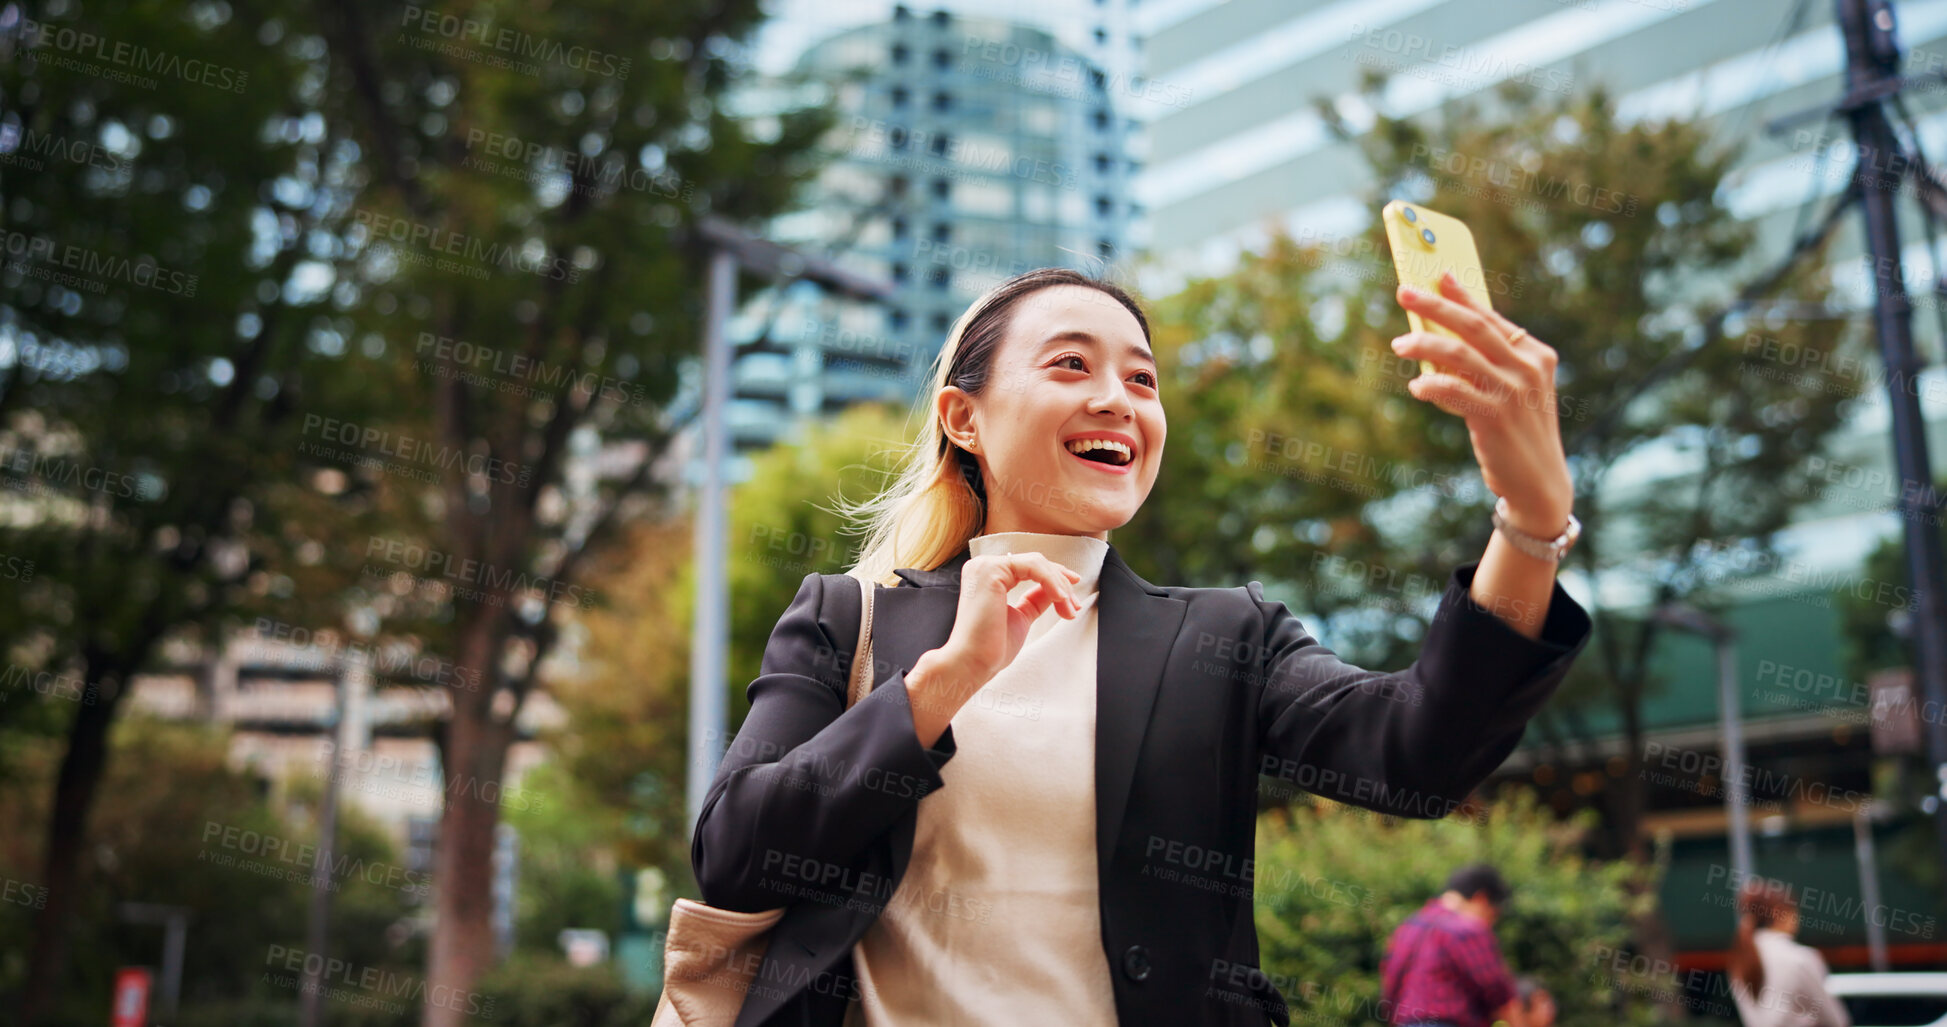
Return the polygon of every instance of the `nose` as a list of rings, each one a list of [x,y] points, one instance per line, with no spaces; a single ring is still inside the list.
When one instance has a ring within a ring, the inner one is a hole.
[[[1121,383],[1111,381],[1104,392],[1093,399],[1090,404],[1090,413],[1106,413],[1119,416],[1125,420],[1133,419],[1133,406],[1130,401],[1125,388]]]

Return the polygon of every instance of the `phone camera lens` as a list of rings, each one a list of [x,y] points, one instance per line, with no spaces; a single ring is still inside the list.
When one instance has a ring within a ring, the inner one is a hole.
[[[1430,245],[1434,244],[1436,240],[1435,233],[1429,228],[1423,228],[1421,232],[1422,237],[1425,242]]]
[[[1402,216],[1408,223],[1417,223],[1417,212],[1412,207],[1402,207]]]

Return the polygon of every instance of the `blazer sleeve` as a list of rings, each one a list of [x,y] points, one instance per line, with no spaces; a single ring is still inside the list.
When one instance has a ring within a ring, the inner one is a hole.
[[[1264,601],[1259,582],[1247,586],[1263,617],[1263,673],[1258,700],[1260,771],[1327,798],[1392,815],[1432,819],[1446,816],[1504,761],[1520,739],[1526,724],[1555,690],[1591,634],[1588,613],[1555,583],[1540,639],[1528,639],[1471,599],[1469,591],[1478,562],[1454,570],[1414,663],[1400,672],[1369,671],[1350,665],[1315,640],[1281,602]]]
[[[762,657],[760,676],[748,686],[749,713],[725,753],[705,799],[692,839],[692,863],[705,903],[730,910],[755,911],[788,905],[794,884],[829,880],[943,782],[938,772],[955,750],[950,728],[930,750],[919,743],[904,678],[905,668],[892,667],[890,676],[848,710],[844,698],[853,639],[837,646],[819,617],[825,589],[825,576],[811,573],[775,627]]]

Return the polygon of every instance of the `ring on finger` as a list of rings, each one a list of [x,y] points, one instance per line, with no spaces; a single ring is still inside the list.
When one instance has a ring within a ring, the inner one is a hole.
[[[1507,345],[1511,347],[1516,345],[1525,337],[1530,337],[1527,329],[1518,327],[1514,334],[1508,337],[1507,341]]]

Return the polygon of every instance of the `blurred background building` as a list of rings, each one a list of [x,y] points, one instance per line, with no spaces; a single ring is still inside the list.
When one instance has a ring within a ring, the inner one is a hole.
[[[843,30],[808,48],[789,71],[752,87],[741,102],[754,106],[811,95],[836,118],[826,145],[834,157],[805,199],[807,209],[778,220],[773,238],[834,259],[850,270],[893,284],[896,293],[882,306],[849,305],[807,289],[772,292],[746,305],[732,331],[739,345],[731,423],[736,449],[747,452],[789,437],[796,418],[826,416],[859,401],[911,402],[954,319],[986,288],[1022,270],[1057,264],[1106,274],[1125,264],[1141,213],[1129,200],[1129,184],[1139,169],[1131,142],[1136,125],[1117,101],[1131,79],[1112,59],[1107,27],[1091,31],[1094,54],[1073,48],[1042,27],[893,4],[885,21]]]

